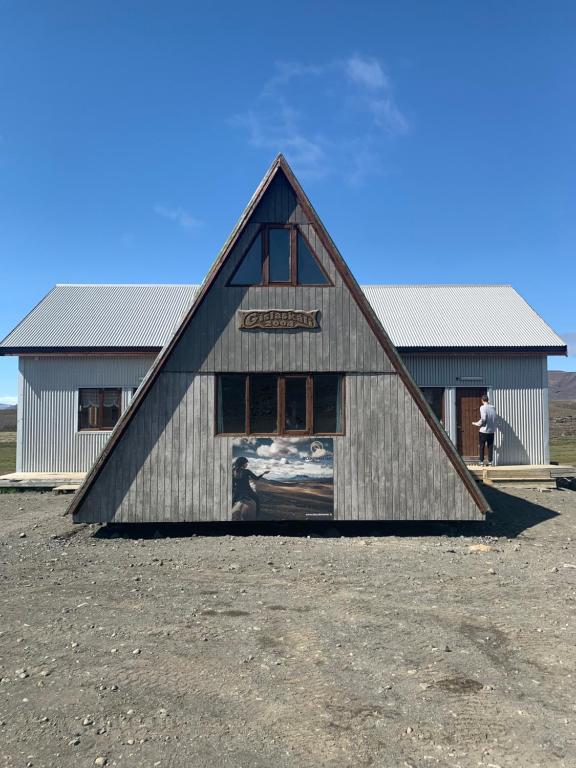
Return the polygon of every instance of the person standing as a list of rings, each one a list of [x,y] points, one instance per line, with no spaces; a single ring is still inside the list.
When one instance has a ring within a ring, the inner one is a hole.
[[[484,464],[485,445],[487,446],[488,464],[493,465],[493,453],[494,437],[496,422],[496,411],[493,405],[489,403],[489,399],[487,395],[483,395],[481,399],[480,414],[480,420],[472,423],[476,426],[480,427],[479,434],[479,460],[480,464]]]

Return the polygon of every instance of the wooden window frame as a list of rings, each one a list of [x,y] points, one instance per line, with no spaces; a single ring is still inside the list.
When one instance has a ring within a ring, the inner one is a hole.
[[[104,427],[102,424],[103,420],[104,398],[104,392],[114,392],[118,393],[118,404],[119,410],[118,421],[122,414],[122,388],[114,387],[80,387],[78,390],[77,432],[111,432],[115,425],[111,427]],[[81,392],[85,390],[94,390],[98,391],[97,426],[83,427],[80,426],[81,400]]]
[[[314,374],[293,372],[288,373],[266,372],[256,372],[244,374],[239,374],[232,372],[224,372],[216,375],[214,405],[214,435],[220,437],[252,436],[257,437],[268,437],[287,436],[292,437],[327,436],[345,436],[346,415],[345,376],[342,372],[317,372],[316,375],[331,374],[339,377],[340,393],[340,421],[341,427],[339,431],[314,433]],[[228,375],[245,375],[245,413],[244,417],[245,427],[245,432],[218,432],[219,393],[220,389],[217,383],[218,377]],[[277,396],[276,431],[272,432],[254,432],[250,430],[250,415],[251,393],[250,380],[252,376],[271,375],[276,376]],[[306,379],[306,430],[286,430],[285,425],[285,383],[287,378],[297,378]]]
[[[308,239],[297,224],[266,223],[261,225],[248,244],[241,257],[236,268],[227,283],[227,287],[294,287],[298,286],[324,288],[333,287],[333,283],[317,256]],[[269,231],[273,229],[290,229],[290,279],[286,281],[269,281]],[[261,236],[261,280],[257,283],[233,283],[234,278],[243,260],[252,247],[258,236]],[[325,279],[325,283],[309,283],[303,284],[298,282],[298,235],[303,238],[312,256]]]

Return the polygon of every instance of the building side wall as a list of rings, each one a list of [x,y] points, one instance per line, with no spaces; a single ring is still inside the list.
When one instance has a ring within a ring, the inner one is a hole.
[[[232,499],[232,438],[214,435],[214,376],[210,374],[162,372],[114,450],[114,461],[108,461],[75,517],[76,521],[123,522],[225,521],[231,519]],[[379,519],[384,520],[470,520],[483,518],[415,403],[397,374],[351,374],[346,377],[346,435],[334,437],[335,520]]]
[[[115,387],[123,389],[122,402],[123,410],[127,407],[132,395],[133,388],[137,387],[153,362],[153,357],[56,357],[20,358],[19,364],[20,378],[20,393],[17,444],[18,448],[18,471],[29,472],[83,472],[90,468],[109,438],[110,432],[77,432],[78,409],[78,389],[86,387]]]
[[[123,408],[128,404],[132,389],[137,386],[150,367],[153,358],[137,358],[87,357],[82,358],[46,357],[42,358],[21,358],[19,362],[19,396],[17,450],[17,471],[32,472],[64,472],[87,471],[109,438],[110,432],[77,432],[77,390],[85,386],[118,386],[123,388]],[[404,355],[404,360],[419,386],[445,386],[445,427],[452,440],[456,442],[456,387],[486,385],[499,414],[499,429],[496,438],[498,464],[548,463],[548,417],[547,362],[545,357],[502,358],[484,357],[451,357],[439,358]],[[461,382],[461,376],[481,377],[479,382]],[[378,399],[370,408],[377,411]]]
[[[403,359],[419,386],[438,386],[445,387],[446,428],[452,440],[456,442],[456,389],[460,387],[486,387],[498,414],[497,429],[495,437],[495,454],[497,465],[541,464],[549,462],[548,433],[547,360],[545,356],[441,356],[403,355]]]

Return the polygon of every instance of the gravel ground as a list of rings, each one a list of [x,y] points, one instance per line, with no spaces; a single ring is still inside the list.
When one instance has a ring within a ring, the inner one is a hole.
[[[300,768],[328,766],[539,768],[576,767],[575,640],[576,553],[573,542],[576,513],[576,491],[502,493],[493,490],[487,495],[497,511],[485,526],[368,526],[317,528],[270,526],[231,535],[231,527],[155,529],[74,526],[65,512],[69,497],[27,493],[0,495],[0,765],[75,768],[84,766]]]

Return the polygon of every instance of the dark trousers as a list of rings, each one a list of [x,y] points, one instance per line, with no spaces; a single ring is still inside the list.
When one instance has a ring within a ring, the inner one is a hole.
[[[488,460],[491,464],[493,460],[493,455],[494,433],[487,433],[479,432],[479,457],[480,463],[483,463],[484,459],[485,446],[487,446],[488,452]]]

